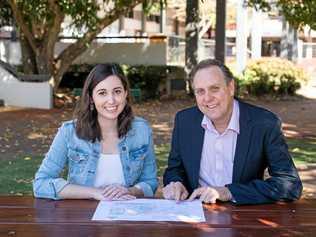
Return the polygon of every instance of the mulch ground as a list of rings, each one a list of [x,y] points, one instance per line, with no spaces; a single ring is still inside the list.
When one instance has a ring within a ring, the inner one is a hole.
[[[26,109],[7,107],[0,107],[0,159],[12,159],[24,155],[32,156],[33,155],[43,155],[48,149],[56,132],[62,121],[68,120],[72,118],[73,108],[58,108],[49,110],[31,109]],[[277,114],[282,118],[284,131],[287,136],[302,138],[316,138],[316,100],[295,97],[284,100],[253,100],[248,102],[266,107]],[[136,115],[146,118],[151,124],[153,129],[155,145],[161,144],[170,142],[174,116],[178,110],[188,107],[194,104],[194,100],[189,98],[184,99],[156,101],[151,101],[134,105],[134,111]],[[304,197],[316,197],[316,166],[311,165],[299,167],[302,179],[306,178],[306,187],[304,191]]]

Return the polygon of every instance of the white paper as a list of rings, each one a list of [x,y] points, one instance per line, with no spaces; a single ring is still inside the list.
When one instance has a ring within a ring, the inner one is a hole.
[[[178,203],[172,200],[156,199],[134,199],[136,200],[124,201],[100,201],[92,218],[92,220],[100,221],[107,220],[145,221],[171,221],[194,222],[205,222],[204,212],[203,209],[202,204],[199,200],[189,201],[182,201]]]

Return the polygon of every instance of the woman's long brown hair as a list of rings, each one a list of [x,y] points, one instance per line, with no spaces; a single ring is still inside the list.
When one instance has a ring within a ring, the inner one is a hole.
[[[97,64],[92,70],[89,74],[84,84],[81,97],[74,114],[76,127],[76,133],[79,138],[89,141],[94,142],[102,139],[101,129],[97,118],[97,111],[94,105],[92,98],[92,92],[98,83],[104,80],[108,77],[114,75],[118,77],[121,80],[124,90],[127,91],[127,101],[123,111],[119,114],[118,119],[117,127],[119,139],[126,135],[129,130],[130,130],[132,121],[134,117],[132,109],[130,103],[130,92],[129,85],[128,81],[123,72],[120,66],[116,64]]]

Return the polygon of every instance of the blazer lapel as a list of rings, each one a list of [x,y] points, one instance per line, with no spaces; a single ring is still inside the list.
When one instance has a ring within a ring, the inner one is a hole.
[[[250,117],[248,113],[247,105],[239,101],[240,115],[239,119],[240,127],[240,132],[237,138],[237,141],[235,153],[233,169],[233,178],[232,182],[235,183],[239,182],[241,178],[242,172],[243,174],[244,165],[247,160],[247,154],[249,149],[249,145],[251,137],[252,128],[250,124]]]
[[[192,152],[190,152],[190,159],[192,160],[191,165],[192,163],[191,170],[192,174],[188,176],[192,178],[191,183],[193,187],[192,188],[194,189],[198,187],[199,174],[200,168],[200,164],[201,158],[205,131],[201,125],[201,124],[203,117],[203,113],[200,112],[197,107],[197,112],[195,117],[195,121],[192,124],[191,143],[191,147],[188,149]]]

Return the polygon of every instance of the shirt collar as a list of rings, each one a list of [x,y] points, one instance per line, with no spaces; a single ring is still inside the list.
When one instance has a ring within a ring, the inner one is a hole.
[[[231,118],[229,124],[227,128],[228,129],[232,130],[239,134],[240,130],[239,119],[240,110],[239,109],[239,105],[238,101],[234,99],[233,104],[233,109]]]
[[[231,118],[227,128],[225,129],[227,130],[231,130],[239,134],[240,133],[239,116],[240,112],[239,109],[239,105],[238,101],[234,99],[233,104],[233,109]],[[213,124],[210,119],[206,116],[204,115],[202,120],[201,125],[204,129],[217,133],[217,132]]]

